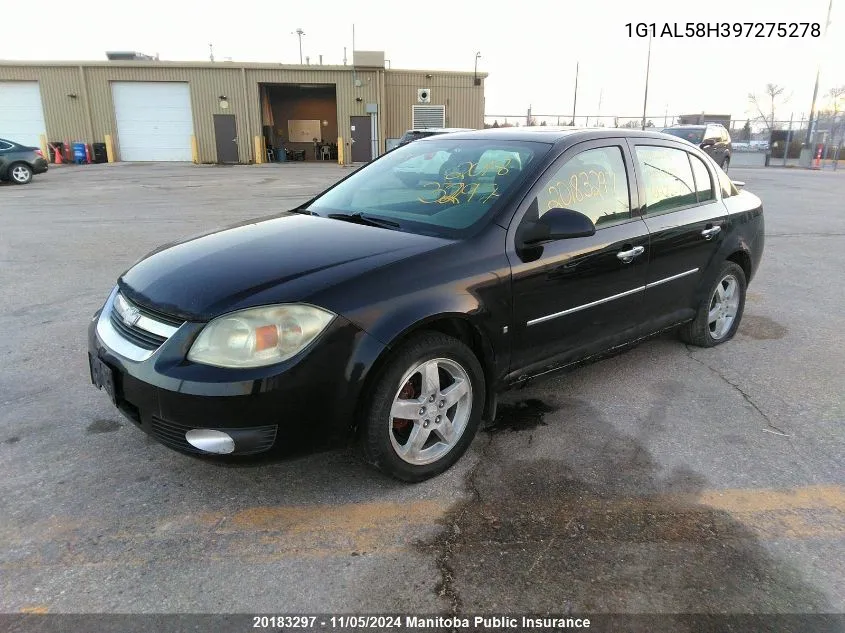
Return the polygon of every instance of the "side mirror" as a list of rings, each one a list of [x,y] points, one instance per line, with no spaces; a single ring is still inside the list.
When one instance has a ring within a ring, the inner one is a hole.
[[[700,145],[700,148],[705,149],[703,148],[709,147],[715,145],[716,141],[715,139],[711,138],[707,139],[704,139]]]
[[[732,180],[732,184],[738,189],[740,189],[744,187],[745,186],[745,182]]]
[[[591,219],[585,215],[573,210],[561,208],[554,208],[543,214],[538,221],[528,225],[522,233],[521,242],[526,245],[537,244],[541,242],[591,236],[595,234],[595,226]]]

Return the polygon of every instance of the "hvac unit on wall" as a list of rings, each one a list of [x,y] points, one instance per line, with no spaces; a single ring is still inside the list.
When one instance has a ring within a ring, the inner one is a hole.
[[[431,103],[431,92],[429,88],[419,88],[417,92],[418,94],[418,103]]]

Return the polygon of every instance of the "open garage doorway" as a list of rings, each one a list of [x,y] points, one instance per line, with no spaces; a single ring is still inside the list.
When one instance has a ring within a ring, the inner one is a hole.
[[[337,160],[337,105],[336,86],[332,84],[260,84],[262,108],[262,121],[264,137],[268,151],[268,159],[277,161],[286,160],[327,161]]]

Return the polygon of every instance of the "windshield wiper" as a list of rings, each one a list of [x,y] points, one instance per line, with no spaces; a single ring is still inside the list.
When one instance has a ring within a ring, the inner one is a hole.
[[[352,214],[338,213],[334,213],[328,214],[328,218],[341,220],[359,224],[384,228],[398,229],[402,227],[399,223],[384,219],[376,218],[369,216],[365,216],[360,212],[350,213]]]

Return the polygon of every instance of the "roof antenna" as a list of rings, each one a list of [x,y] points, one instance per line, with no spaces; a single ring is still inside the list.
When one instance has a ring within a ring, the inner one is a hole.
[[[213,48],[213,44],[211,43],[209,43],[209,56],[210,62],[214,62]]]

